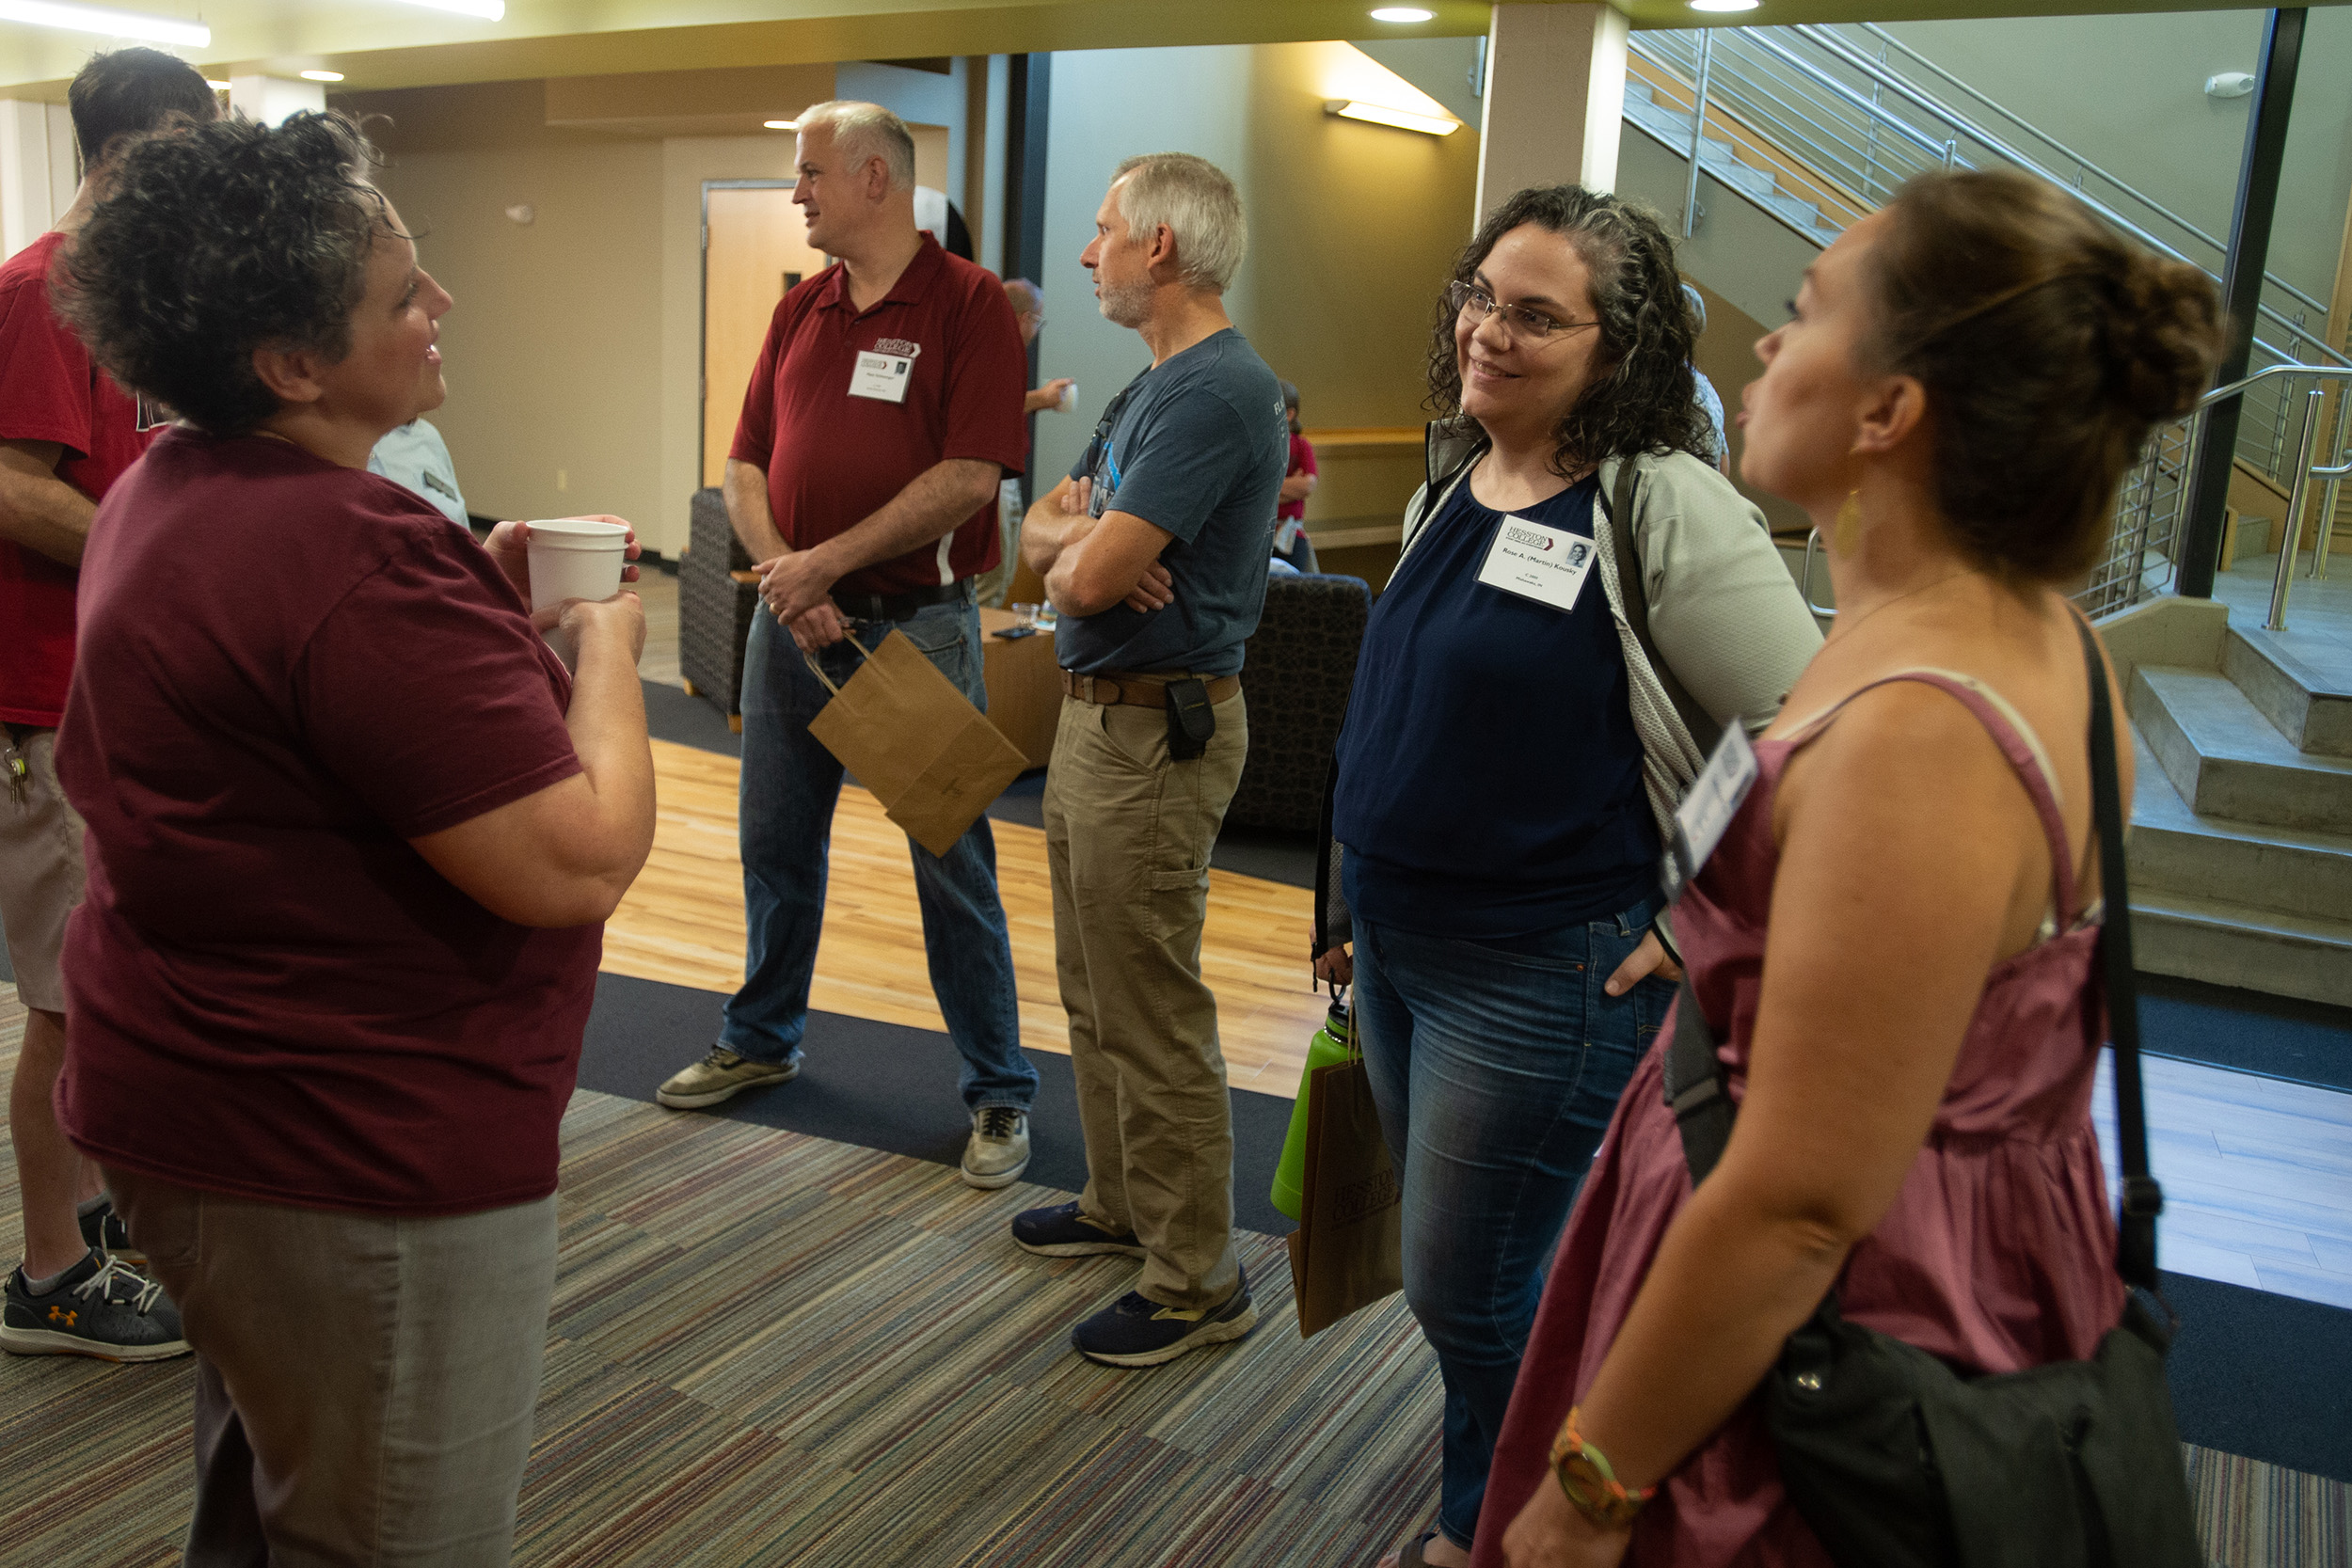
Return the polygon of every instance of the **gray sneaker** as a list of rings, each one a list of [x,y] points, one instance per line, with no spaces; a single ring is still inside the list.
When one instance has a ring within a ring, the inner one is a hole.
[[[961,1177],[967,1185],[983,1190],[999,1189],[1020,1180],[1030,1161],[1031,1151],[1027,1113],[1012,1107],[984,1107],[973,1113],[973,1130],[961,1164]]]
[[[0,1348],[15,1355],[74,1354],[116,1362],[141,1362],[187,1355],[192,1350],[183,1338],[179,1314],[159,1285],[124,1261],[95,1249],[48,1291],[35,1294],[21,1268],[10,1275],[5,1286],[5,1308],[0,1310]]]
[[[678,1109],[697,1109],[718,1104],[747,1089],[792,1081],[800,1073],[803,1056],[797,1050],[785,1064],[752,1061],[722,1046],[714,1046],[705,1059],[672,1076],[658,1088],[656,1099],[662,1106]]]

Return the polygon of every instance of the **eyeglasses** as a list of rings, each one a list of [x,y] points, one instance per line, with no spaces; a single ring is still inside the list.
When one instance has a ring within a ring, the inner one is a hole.
[[[1498,304],[1489,294],[1470,282],[1457,281],[1448,284],[1446,298],[1450,308],[1458,315],[1473,315],[1475,325],[1500,312],[1507,336],[1521,337],[1540,341],[1556,334],[1600,325],[1598,321],[1565,322],[1525,306]]]

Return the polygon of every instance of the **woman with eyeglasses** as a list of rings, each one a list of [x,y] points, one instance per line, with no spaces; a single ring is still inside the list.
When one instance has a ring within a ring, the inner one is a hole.
[[[1612,196],[1558,185],[1519,192],[1495,212],[1459,259],[1432,337],[1427,483],[1407,507],[1403,555],[1369,622],[1335,767],[1330,819],[1341,871],[1319,903],[1316,974],[1355,987],[1356,1021],[1403,1197],[1405,1291],[1444,1373],[1443,1477],[1436,1526],[1384,1560],[1408,1567],[1467,1563],[1491,1459],[1554,1243],[1619,1095],[1667,1011],[1679,974],[1657,925],[1661,832],[1723,727],[1765,725],[1820,641],[1757,511],[1699,455],[1709,442],[1690,372],[1693,329],[1668,239],[1653,216]]]

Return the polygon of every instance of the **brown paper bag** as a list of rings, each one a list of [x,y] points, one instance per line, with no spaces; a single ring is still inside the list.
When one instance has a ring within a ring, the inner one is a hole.
[[[1315,1069],[1309,1086],[1309,1120],[1302,1188],[1302,1225],[1288,1239],[1301,1337],[1305,1338],[1402,1289],[1401,1192],[1380,1128],[1363,1061],[1359,1057]]]
[[[891,820],[935,856],[945,856],[985,809],[1027,766],[1026,759],[909,639],[895,629],[871,652],[857,644],[865,661],[848,682],[836,688],[812,656],[806,661],[834,697],[808,725],[809,731],[881,801]]]

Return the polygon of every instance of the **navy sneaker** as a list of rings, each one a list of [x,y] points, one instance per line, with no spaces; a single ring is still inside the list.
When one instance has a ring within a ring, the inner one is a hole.
[[[12,1272],[5,1287],[5,1307],[0,1309],[0,1348],[17,1354],[78,1354],[116,1362],[144,1362],[190,1354],[191,1349],[183,1337],[179,1313],[157,1284],[123,1261],[94,1250],[46,1292],[33,1293],[21,1268]]]
[[[146,1262],[146,1255],[132,1245],[123,1221],[107,1197],[96,1210],[78,1215],[81,1233],[87,1246],[135,1263]]]
[[[1183,1309],[1163,1307],[1135,1291],[1125,1294],[1111,1307],[1086,1320],[1073,1328],[1073,1344],[1082,1355],[1097,1363],[1124,1368],[1145,1368],[1164,1364],[1195,1350],[1245,1338],[1255,1326],[1257,1317],[1245,1276],[1227,1302],[1211,1308]]]
[[[1028,1252],[1050,1257],[1075,1257],[1116,1253],[1142,1259],[1146,1253],[1134,1233],[1115,1234],[1081,1214],[1081,1205],[1075,1200],[1062,1205],[1022,1212],[1012,1222],[1011,1232],[1016,1243]]]

